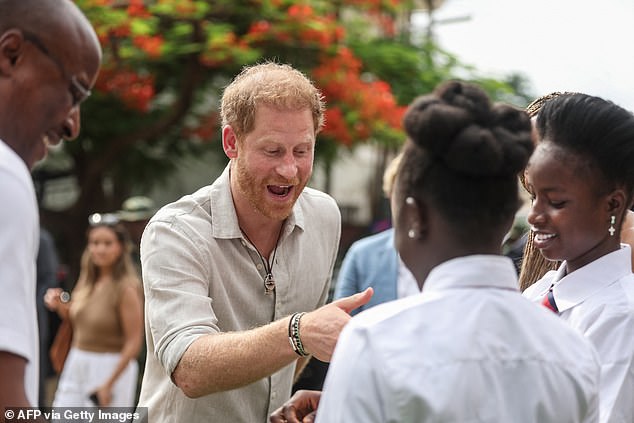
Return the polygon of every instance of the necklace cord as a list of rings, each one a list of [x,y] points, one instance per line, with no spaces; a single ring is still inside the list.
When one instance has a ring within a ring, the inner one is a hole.
[[[248,236],[244,230],[240,227],[241,232],[247,241],[252,245],[261,261],[264,267],[266,274],[264,280],[265,292],[268,293],[275,289],[275,283],[273,278],[272,269],[274,264],[278,246],[282,231],[285,225],[282,223],[276,242],[273,252],[272,256],[271,261],[265,260],[263,256],[255,245]]]

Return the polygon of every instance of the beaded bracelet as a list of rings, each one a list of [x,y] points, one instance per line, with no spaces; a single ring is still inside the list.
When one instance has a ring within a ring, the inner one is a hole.
[[[294,352],[300,356],[305,357],[309,355],[304,349],[300,337],[300,321],[301,317],[306,313],[303,312],[297,312],[292,315],[289,321],[288,333],[289,341]]]

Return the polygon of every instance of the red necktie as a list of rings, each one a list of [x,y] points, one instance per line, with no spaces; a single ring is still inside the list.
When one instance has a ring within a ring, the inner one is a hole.
[[[552,284],[547,293],[542,299],[541,303],[546,307],[552,311],[558,314],[558,308],[555,302],[554,296],[553,293],[553,286]]]

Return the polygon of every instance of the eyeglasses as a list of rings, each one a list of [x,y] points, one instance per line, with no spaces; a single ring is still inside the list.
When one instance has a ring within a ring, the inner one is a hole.
[[[23,31],[23,35],[25,40],[30,42],[53,62],[57,66],[64,78],[69,80],[69,88],[68,88],[72,98],[72,106],[75,107],[87,99],[91,95],[91,91],[87,89],[80,83],[75,75],[69,77],[61,61],[52,54],[37,35],[32,33]]]
[[[115,225],[120,222],[119,218],[116,214],[110,213],[92,213],[88,218],[90,226],[94,226],[105,225],[107,226],[111,225]]]

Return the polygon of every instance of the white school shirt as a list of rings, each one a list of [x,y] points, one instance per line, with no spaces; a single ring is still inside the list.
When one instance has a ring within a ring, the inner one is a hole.
[[[23,160],[8,146],[0,140],[0,223],[0,287],[2,291],[0,298],[0,350],[9,352],[25,358],[27,362],[25,374],[25,393],[31,405],[36,406],[38,402],[39,344],[38,338],[36,306],[36,260],[39,243],[39,216],[35,192],[29,170]]]
[[[596,353],[588,342],[549,311],[526,300],[518,293],[516,272],[512,261],[504,256],[475,255],[450,260],[434,268],[426,280],[421,294],[382,304],[356,315],[342,331],[331,362],[317,414],[317,423],[357,422],[370,423],[458,422],[573,423],[598,421],[598,398],[599,368]]]
[[[536,302],[540,301],[554,282],[553,293],[561,319],[577,330],[592,342],[598,353],[601,366],[600,409],[601,423],[614,422],[634,422],[634,276],[631,269],[631,253],[629,244],[622,244],[620,249],[604,256],[565,276],[566,263],[564,262],[557,271],[550,271],[540,280],[524,291],[523,295]]]

